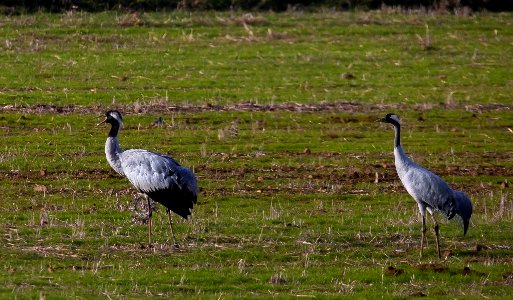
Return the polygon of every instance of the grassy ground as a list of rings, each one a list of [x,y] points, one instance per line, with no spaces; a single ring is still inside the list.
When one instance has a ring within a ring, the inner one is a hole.
[[[513,291],[513,203],[508,182],[513,175],[512,108],[513,15],[507,14],[460,16],[405,14],[384,11],[368,13],[266,14],[219,13],[118,15],[114,13],[16,16],[0,18],[1,48],[0,128],[2,132],[0,162],[0,283],[0,298],[124,298],[185,296],[201,298],[357,296],[361,298],[427,296],[433,298],[480,297],[509,297]],[[197,172],[201,196],[190,221],[175,219],[180,248],[173,250],[163,207],[154,216],[154,247],[148,247],[146,225],[136,217],[141,208],[128,181],[116,175],[107,164],[102,150],[108,127],[96,127],[97,116],[112,107],[124,112],[124,126],[120,138],[123,148],[144,148],[168,153]],[[413,158],[471,196],[475,207],[470,230],[465,238],[457,221],[441,222],[443,260],[438,260],[431,230],[424,258],[419,258],[420,227],[416,205],[400,184],[395,173],[392,152],[393,128],[373,121],[393,110],[403,118],[403,144]],[[160,115],[166,121],[160,128],[150,125]]]

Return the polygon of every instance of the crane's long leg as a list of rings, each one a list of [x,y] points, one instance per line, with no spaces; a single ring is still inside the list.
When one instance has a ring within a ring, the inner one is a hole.
[[[168,217],[170,227],[172,235],[173,243],[174,246],[177,247],[178,247],[178,244],[176,242],[175,236],[172,224],[172,218],[170,209],[166,208],[166,210]]]
[[[422,223],[422,232],[421,239],[420,252],[420,256],[422,259],[424,245],[426,229],[426,222],[425,215],[423,214],[421,215]]]
[[[422,259],[423,253],[424,243],[426,239],[425,235],[426,231],[426,221],[425,217],[426,213],[426,207],[423,203],[423,202],[416,199],[415,199],[418,205],[419,211],[421,216],[422,226],[421,244],[420,247],[420,256]]]
[[[151,242],[152,224],[152,211],[151,202],[150,198],[146,195],[145,195],[147,200],[148,212],[148,244],[150,247],[152,243]]]
[[[433,212],[430,212],[430,214],[432,218],[434,225],[435,236],[436,240],[437,248],[438,258],[441,259],[441,253],[439,239],[439,226],[434,216]]]

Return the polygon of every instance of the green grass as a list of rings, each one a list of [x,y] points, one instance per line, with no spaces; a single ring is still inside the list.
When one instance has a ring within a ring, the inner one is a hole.
[[[368,103],[392,102],[413,103],[436,103],[450,101],[463,104],[500,102],[511,103],[512,73],[508,63],[513,57],[509,49],[513,32],[510,14],[479,14],[471,17],[377,12],[361,13],[328,13],[319,14],[262,14],[244,18],[242,13],[177,13],[143,14],[138,18],[147,25],[122,27],[118,25],[126,16],[110,13],[97,14],[49,15],[45,14],[3,18],[0,32],[5,39],[1,58],[3,88],[3,97],[18,104],[40,104],[42,99],[57,105],[100,103],[105,104],[142,102],[205,103],[222,104],[249,101],[260,103],[307,102],[350,100]],[[425,36],[425,25],[429,25],[430,49],[426,51],[416,35]],[[345,72],[352,74],[354,79],[344,79]],[[244,19],[248,24],[248,30],[240,25]]]
[[[398,13],[383,11],[350,13],[267,13],[243,17],[243,13],[157,13],[138,15],[143,26],[119,26],[126,16],[113,13],[61,15],[41,14],[0,18],[0,31],[5,40],[1,46],[0,143],[0,298],[157,298],[314,297],[405,298],[425,295],[431,298],[509,298],[513,290],[513,236],[513,202],[508,184],[513,174],[511,96],[512,89],[511,14],[477,14],[470,17]],[[171,248],[171,237],[163,207],[154,214],[154,248],[147,248],[147,226],[133,219],[133,187],[109,168],[102,149],[109,128],[96,125],[98,115],[111,108],[121,109],[125,118],[119,141],[124,148],[144,148],[170,154],[197,173],[201,196],[189,221],[175,219],[180,249]],[[475,206],[470,230],[465,238],[457,221],[441,221],[441,243],[448,258],[438,261],[431,229],[424,258],[419,259],[420,224],[416,205],[400,184],[393,165],[393,128],[373,121],[393,110],[402,116],[404,148],[416,161],[441,175],[453,187],[469,193]],[[425,24],[429,24],[430,49],[419,43],[416,34],[425,35]],[[149,124],[161,115],[166,123],[160,129]],[[244,17],[249,27],[240,25]]]

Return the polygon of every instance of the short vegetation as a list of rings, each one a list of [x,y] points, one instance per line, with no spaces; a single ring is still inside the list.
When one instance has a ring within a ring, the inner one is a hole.
[[[386,9],[370,12],[234,12],[86,13],[77,11],[55,14],[12,15],[0,17],[0,61],[2,85],[0,89],[0,298],[142,298],[326,297],[399,298],[417,297],[444,298],[507,298],[513,294],[513,201],[510,183],[513,176],[513,67],[513,14],[464,12],[451,14]],[[170,154],[197,174],[201,193],[191,219],[174,224],[180,248],[173,248],[165,212],[161,205],[154,214],[154,246],[147,246],[146,207],[128,181],[112,172],[105,159],[104,144],[108,128],[95,126],[99,115],[110,109],[120,109],[125,119],[119,142],[126,148],[143,148]],[[374,120],[392,111],[403,117],[403,147],[414,160],[443,177],[453,188],[467,192],[474,204],[474,214],[466,237],[457,220],[441,222],[442,259],[438,260],[430,220],[424,257],[419,259],[420,226],[417,205],[400,184],[393,163],[393,129]]]

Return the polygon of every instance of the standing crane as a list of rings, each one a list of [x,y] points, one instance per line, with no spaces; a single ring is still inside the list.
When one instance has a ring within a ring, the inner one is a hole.
[[[427,210],[431,216],[434,226],[437,247],[438,257],[441,258],[439,239],[439,227],[433,212],[438,211],[445,214],[450,221],[456,215],[460,216],[463,223],[464,236],[466,234],[473,209],[470,199],[462,192],[451,189],[441,178],[430,171],[421,167],[410,159],[405,153],[400,142],[400,121],[398,115],[389,113],[383,118],[376,121],[392,124],[395,130],[394,154],[395,158],[395,164],[398,175],[404,187],[417,203],[422,219],[422,233],[420,251],[420,255],[422,258],[426,228],[426,224],[425,215]]]
[[[196,177],[190,169],[182,166],[171,157],[158,153],[142,149],[136,149],[124,150],[119,146],[118,135],[119,130],[122,125],[122,117],[119,111],[112,110],[105,113],[105,119],[96,126],[106,123],[111,124],[111,128],[108,135],[105,145],[105,151],[107,160],[110,166],[119,174],[126,177],[139,192],[145,194],[148,204],[148,235],[149,243],[151,246],[152,218],[152,212],[150,199],[159,203],[165,206],[169,221],[174,245],[177,246],[173,230],[172,222],[171,211],[186,219],[190,215],[194,205],[197,201],[198,190]]]

